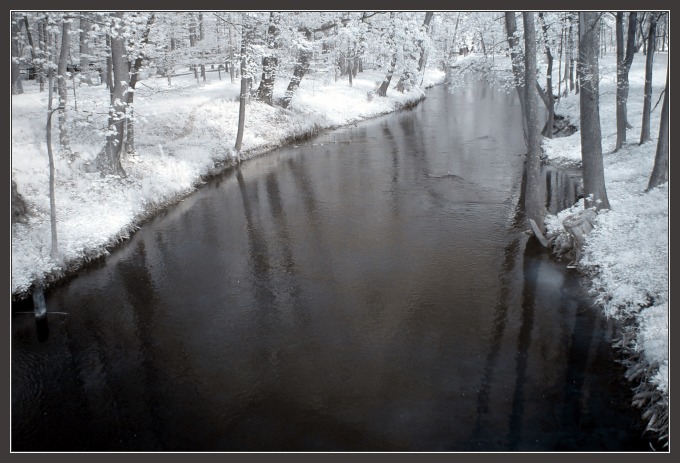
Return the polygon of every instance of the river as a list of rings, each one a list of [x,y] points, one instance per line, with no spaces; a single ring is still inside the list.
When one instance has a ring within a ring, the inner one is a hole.
[[[416,108],[339,129],[251,160],[210,181],[196,193],[152,219],[126,243],[47,295],[48,322],[37,324],[27,303],[12,306],[12,450],[325,451],[551,451],[650,450],[640,431],[639,411],[630,408],[631,392],[609,344],[616,328],[594,308],[577,273],[554,259],[524,233],[521,200],[524,147],[516,97],[474,81],[451,94],[444,85],[428,91],[428,98]]]

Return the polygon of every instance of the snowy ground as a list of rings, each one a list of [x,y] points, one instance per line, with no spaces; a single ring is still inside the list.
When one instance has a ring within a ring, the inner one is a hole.
[[[662,101],[651,114],[651,141],[639,146],[642,113],[645,55],[636,54],[630,73],[630,92],[628,102],[628,121],[634,127],[627,132],[627,143],[618,153],[612,153],[616,139],[616,77],[615,55],[609,55],[600,60],[600,115],[603,140],[602,144],[606,187],[611,210],[598,214],[597,225],[587,239],[580,267],[593,277],[593,288],[606,314],[621,320],[634,320],[640,326],[632,346],[651,366],[659,365],[648,379],[654,384],[667,400],[669,389],[669,348],[668,337],[669,305],[669,187],[667,183],[649,192],[645,192],[653,166],[657,143]],[[546,155],[555,163],[579,165],[581,157],[580,134],[576,133],[569,137],[543,141]],[[654,63],[652,105],[654,107],[664,87],[668,62],[668,54],[657,54]],[[572,94],[560,102],[556,109],[557,113],[567,116],[576,127],[579,122],[578,95]],[[574,207],[548,219],[546,224],[552,237],[564,232],[561,221],[568,215],[584,208],[582,201]]]
[[[50,258],[50,234],[47,150],[45,140],[47,93],[40,93],[35,81],[24,81],[25,94],[12,96],[12,178],[17,182],[19,192],[29,203],[31,212],[28,222],[12,225],[12,295],[26,293],[34,282],[55,280],[68,268],[106,253],[107,248],[130,235],[142,220],[158,209],[185,196],[201,184],[201,178],[231,161],[237,128],[239,79],[232,84],[225,73],[220,81],[216,72],[211,72],[206,82],[197,82],[191,74],[173,78],[171,87],[165,78],[151,78],[140,81],[135,95],[136,135],[136,154],[125,157],[123,164],[128,178],[102,177],[96,173],[87,173],[80,167],[94,158],[103,145],[107,108],[101,103],[109,100],[106,86],[78,86],[75,99],[69,87],[69,106],[73,124],[71,147],[80,154],[73,164],[56,155],[56,186],[57,218],[60,258],[55,261]],[[367,95],[384,76],[384,71],[368,70],[356,77],[351,88],[346,78],[335,81],[333,74],[311,73],[305,77],[288,110],[253,101],[247,107],[242,156],[251,157],[281,145],[291,139],[393,111],[424,98],[421,90],[402,94],[391,88],[385,98],[375,97],[369,102]],[[424,87],[444,80],[444,72],[433,69],[426,72]],[[281,98],[291,76],[282,73],[276,84],[274,98]],[[60,150],[56,114],[53,120],[53,150]]]

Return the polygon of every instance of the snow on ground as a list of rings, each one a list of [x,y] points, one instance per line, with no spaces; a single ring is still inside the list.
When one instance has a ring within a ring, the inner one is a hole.
[[[596,227],[588,237],[579,266],[593,276],[593,287],[606,314],[619,319],[633,319],[638,322],[639,330],[634,348],[639,351],[650,364],[660,366],[650,379],[667,398],[669,379],[668,373],[669,227],[669,183],[645,193],[654,162],[662,103],[651,114],[651,141],[643,145],[639,145],[642,114],[645,56],[637,53],[630,72],[630,92],[628,102],[628,121],[634,127],[627,132],[627,143],[618,153],[612,153],[616,139],[616,92],[615,55],[607,55],[600,60],[600,113],[605,180],[611,210],[598,214]],[[545,152],[552,162],[560,164],[580,165],[581,156],[580,133],[576,132],[572,136],[543,141]],[[652,105],[656,104],[665,84],[668,55],[661,53],[656,55],[654,64]],[[579,118],[578,95],[571,94],[559,103],[555,111],[568,117],[573,125],[578,126]],[[568,215],[584,208],[582,199],[575,207],[549,218],[546,222],[550,237],[565,233],[561,221]]]
[[[12,224],[12,295],[26,293],[35,282],[56,280],[67,268],[107,253],[106,249],[129,236],[143,219],[162,207],[178,200],[200,186],[202,177],[219,169],[233,160],[237,126],[240,80],[231,83],[225,73],[220,81],[216,72],[207,72],[207,82],[197,82],[192,74],[173,77],[170,86],[165,78],[142,79],[137,86],[134,111],[136,119],[136,153],[122,159],[127,178],[87,173],[81,167],[92,160],[103,146],[107,117],[108,90],[102,85],[77,87],[75,99],[70,87],[68,104],[73,125],[71,144],[80,157],[71,164],[59,154],[59,135],[56,113],[53,118],[52,145],[55,153],[57,221],[60,257],[57,261],[50,258],[49,178],[47,149],[45,144],[47,92],[40,93],[36,81],[24,81],[25,94],[12,96],[12,177],[31,208],[28,223]],[[367,98],[367,93],[375,89],[384,76],[384,71],[369,70],[357,75],[351,88],[346,78],[335,80],[334,76],[321,72],[310,72],[303,80],[287,111],[252,100],[247,107],[242,156],[247,158],[264,152],[298,137],[394,111],[424,98],[423,90],[402,94],[390,87],[386,97]],[[423,86],[429,86],[444,81],[444,71],[428,69]],[[291,72],[280,74],[274,92],[275,99],[283,97]]]

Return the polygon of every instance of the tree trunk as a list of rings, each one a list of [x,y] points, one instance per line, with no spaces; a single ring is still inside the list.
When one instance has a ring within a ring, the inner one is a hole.
[[[89,17],[90,13],[82,12],[80,18],[80,32],[79,43],[80,65],[80,75],[81,82],[91,85],[92,83],[89,71],[90,60],[89,41],[88,34],[91,29],[93,24]]]
[[[569,50],[569,91],[572,92],[574,91],[574,30],[574,21],[570,12],[569,15],[569,32],[567,32],[567,39]],[[568,73],[565,69],[564,74]],[[565,93],[567,90],[565,87]]]
[[[534,14],[530,12],[523,12],[523,17],[525,41],[524,64],[525,62],[524,84],[528,133],[528,151],[526,161],[527,180],[525,196],[525,208],[528,221],[533,220],[541,234],[545,232],[544,218],[547,213],[545,205],[545,182],[541,172],[540,158],[541,152],[541,138],[539,126],[538,104],[536,97],[536,73],[537,69],[536,56],[536,37],[534,19]]]
[[[267,47],[268,53],[262,59],[262,74],[260,84],[257,91],[257,99],[271,106],[273,105],[273,92],[275,81],[276,71],[278,64],[278,59],[276,55],[276,50],[278,46],[279,27],[278,29],[279,15],[276,13],[270,12],[269,24],[267,36]]]
[[[558,101],[561,97],[562,73],[562,57],[564,48],[565,40],[564,41],[565,35],[565,25],[563,21],[560,33],[560,40],[558,56],[558,67],[557,65],[558,73],[558,88],[557,95]]]
[[[13,13],[11,17],[11,94],[23,94],[23,86],[18,62],[20,58],[19,48],[18,43],[20,30],[19,25],[20,18],[17,14]]]
[[[111,48],[112,44],[111,36],[107,32],[106,39],[106,45],[109,50],[107,53],[106,64],[106,85],[110,92],[111,102],[113,104],[113,73],[112,52]]]
[[[656,27],[659,15],[658,13],[651,13],[649,29],[647,40],[647,50],[645,74],[643,109],[642,128],[641,127],[640,145],[651,139],[650,119],[651,115],[652,84],[653,70],[653,64],[655,48]]]
[[[44,84],[46,79],[45,66],[45,60],[47,56],[47,43],[46,22],[46,18],[38,22],[38,44],[40,52],[40,57],[44,61],[36,68],[39,73],[39,91],[44,93]]]
[[[426,63],[427,55],[427,50],[423,45],[422,40],[417,43],[420,49],[420,56],[418,64],[418,73],[424,72],[424,68]],[[425,31],[425,34],[429,34],[430,27],[430,23],[433,16],[433,12],[429,11],[426,13],[425,18],[423,23],[423,27]]]
[[[11,223],[25,222],[27,217],[28,209],[26,202],[23,197],[18,191],[16,182],[12,178],[11,183]]]
[[[234,53],[233,36],[232,27],[230,24],[229,29],[229,61],[228,65],[230,74],[230,80],[233,85],[235,79],[234,62]]]
[[[310,62],[312,55],[312,51],[307,43],[303,43],[299,45],[298,56],[294,69],[293,75],[282,100],[282,108],[288,108],[291,100],[295,92],[298,88],[302,79],[307,72],[310,66]],[[310,30],[306,29],[304,31],[307,40],[311,40],[312,34]]]
[[[548,29],[542,12],[537,13],[541,24],[545,46],[544,44],[544,48],[547,59],[546,86],[548,117],[543,131],[543,135],[551,140],[553,136],[554,118],[554,99],[552,83],[553,60],[554,61],[548,42]]]
[[[108,133],[105,145],[98,155],[95,161],[98,169],[102,175],[108,174],[119,175],[125,177],[126,175],[121,163],[121,158],[126,117],[126,104],[127,100],[125,93],[129,85],[128,63],[126,58],[125,37],[113,30],[114,35],[110,36],[112,69],[113,73],[112,104],[109,110]],[[123,21],[124,12],[116,12],[116,21]]]
[[[653,170],[648,184],[647,191],[659,185],[668,181],[669,175],[669,74],[670,62],[668,63],[667,75],[664,93],[664,100],[662,108],[658,142]]]
[[[517,30],[515,11],[505,12],[505,22],[507,37],[511,55],[514,82],[520,104],[521,110],[522,124],[525,143],[528,147],[528,131],[526,107],[524,84],[524,59],[522,49],[518,44],[518,40],[515,37]]]
[[[395,28],[394,21],[395,13],[390,11],[390,18],[391,28],[390,35],[388,39],[388,47],[391,51],[392,55],[389,67],[385,79],[384,79],[376,92],[378,96],[385,96],[389,86],[395,70],[397,59],[397,55],[395,39]]]
[[[155,13],[151,13],[147,21],[146,27],[143,32],[139,45],[141,49],[130,71],[130,82],[129,86],[131,90],[127,94],[128,116],[127,121],[126,153],[135,153],[134,103],[134,93],[139,77],[139,72],[145,58],[144,48],[148,43],[148,39],[151,28],[155,20]]]
[[[48,103],[46,129],[46,140],[49,164],[49,187],[50,209],[51,239],[51,250],[50,254],[52,259],[58,258],[58,241],[56,221],[55,177],[55,173],[54,158],[52,149],[51,138],[52,115],[54,111],[52,108],[53,88],[53,75],[51,69],[48,73]]]
[[[190,47],[195,47],[197,40],[196,24],[195,19],[194,12],[190,12],[189,15],[190,18],[189,23],[189,33]]]
[[[601,129],[599,113],[599,73],[598,58],[599,14],[595,12],[579,12],[579,49],[578,72],[581,89],[580,96],[580,127],[583,173],[584,196],[586,200],[586,208],[593,207],[597,210],[610,208],[606,192],[601,143]]]
[[[30,30],[28,16],[24,14],[23,20],[26,32],[26,36],[29,44],[31,55],[31,65],[34,72],[39,74],[37,69],[38,55]]]
[[[247,53],[250,37],[250,31],[244,24],[242,27],[241,54],[241,60],[240,64],[241,72],[241,86],[239,100],[239,114],[237,134],[235,145],[235,150],[237,154],[237,161],[241,162],[241,151],[245,120],[245,112],[248,93],[247,57]]]
[[[625,105],[623,97],[623,78],[624,56],[623,25],[623,12],[619,11],[616,15],[616,43],[617,65],[617,86],[616,99],[617,105],[616,114],[617,136],[614,152],[618,151],[626,140]]]
[[[69,36],[70,22],[64,18],[62,26],[62,37],[57,74],[57,80],[59,99],[59,119],[60,145],[63,153],[69,160],[74,161],[74,156],[70,144],[70,137],[68,125],[67,93],[67,63],[69,52]]]

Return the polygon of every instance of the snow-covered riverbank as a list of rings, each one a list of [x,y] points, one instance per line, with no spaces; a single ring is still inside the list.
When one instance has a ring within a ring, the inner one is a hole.
[[[191,74],[173,78],[171,87],[165,78],[150,78],[140,82],[135,93],[136,153],[125,157],[123,163],[127,178],[87,173],[81,167],[94,158],[103,145],[107,113],[101,102],[108,100],[108,90],[102,85],[77,87],[75,99],[69,88],[69,108],[73,124],[71,145],[80,157],[72,163],[56,155],[56,183],[57,225],[60,259],[56,261],[50,258],[50,233],[47,148],[45,144],[47,92],[40,93],[36,81],[25,81],[25,93],[12,96],[12,177],[17,183],[19,192],[30,205],[29,221],[12,225],[12,295],[22,295],[35,283],[56,281],[67,271],[106,253],[108,248],[129,237],[143,220],[161,208],[179,200],[200,186],[203,178],[233,162],[233,148],[237,129],[239,81],[231,83],[225,73],[220,81],[216,73],[208,73],[208,82],[197,82]],[[384,71],[368,70],[356,76],[351,88],[345,78],[336,82],[332,74],[312,73],[304,78],[288,110],[253,101],[247,106],[242,158],[252,157],[289,142],[318,132],[391,112],[416,103],[425,96],[422,90],[402,94],[391,88],[385,98],[367,96],[384,77]],[[444,71],[429,68],[423,83],[424,87],[444,81]],[[281,98],[289,79],[283,74],[277,81],[273,97]],[[53,148],[58,151],[59,142],[55,116],[53,124]]]
[[[587,238],[582,257],[578,265],[592,279],[592,289],[605,314],[621,321],[625,325],[624,336],[618,346],[636,358],[629,368],[630,379],[643,383],[630,382],[640,394],[638,406],[651,412],[644,414],[648,427],[662,437],[667,433],[668,417],[656,412],[667,408],[669,395],[669,193],[669,182],[646,192],[655,157],[662,103],[658,104],[651,116],[651,141],[639,146],[642,116],[645,56],[636,53],[630,73],[630,92],[628,102],[628,120],[632,127],[627,133],[628,142],[619,152],[613,153],[616,140],[616,73],[615,54],[606,55],[600,62],[600,116],[603,140],[602,144],[606,187],[611,209],[598,214],[596,227]],[[568,137],[543,141],[545,152],[551,162],[558,164],[580,165],[581,155],[580,136],[578,132]],[[657,102],[665,84],[668,54],[660,53],[655,56],[652,101],[653,105]],[[579,122],[579,96],[571,94],[559,103],[556,112],[565,116],[578,128]],[[551,238],[566,233],[561,223],[565,217],[584,208],[582,199],[577,205],[546,220]],[[645,368],[639,376],[634,375],[635,368]]]

